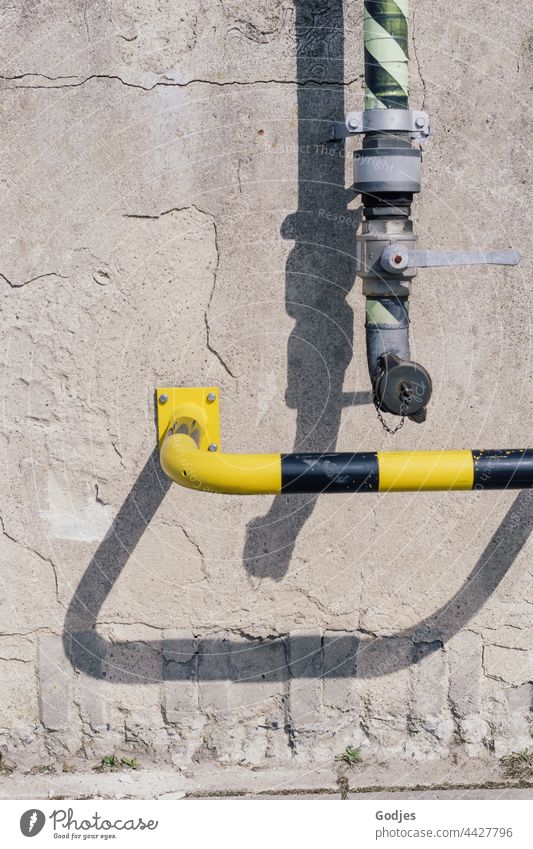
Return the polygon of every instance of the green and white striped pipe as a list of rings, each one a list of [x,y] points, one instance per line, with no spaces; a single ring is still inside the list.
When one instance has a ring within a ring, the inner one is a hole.
[[[364,0],[364,37],[365,59],[365,109],[408,108],[409,81],[408,76],[408,0]]]

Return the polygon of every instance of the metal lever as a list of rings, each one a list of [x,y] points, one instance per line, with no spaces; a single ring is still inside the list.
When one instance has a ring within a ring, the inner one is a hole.
[[[508,250],[470,251],[433,251],[415,250],[410,253],[408,267],[434,267],[480,265],[487,264],[515,266],[521,262],[521,255],[518,251]]]
[[[475,265],[485,265],[489,264],[496,265],[515,266],[519,264],[522,258],[519,252],[512,250],[466,251],[442,251],[408,250],[399,243],[391,243],[384,248],[380,260],[382,268],[389,273],[399,273],[408,268],[464,266]]]

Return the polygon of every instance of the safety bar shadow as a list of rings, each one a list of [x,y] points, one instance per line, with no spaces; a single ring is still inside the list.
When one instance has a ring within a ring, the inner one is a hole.
[[[315,637],[306,635],[265,639],[238,639],[166,640],[110,642],[96,632],[99,613],[171,484],[159,466],[158,451],[154,450],[118,513],[110,530],[94,555],[76,590],[66,615],[64,633],[65,653],[74,667],[89,676],[117,683],[134,683],[176,679],[188,680],[197,673],[201,680],[228,680],[240,682],[283,680],[287,678],[321,676],[368,678],[391,674],[419,661],[429,653],[438,650],[471,620],[498,587],[527,541],[533,525],[533,490],[524,490],[517,496],[465,582],[447,604],[411,628],[385,638],[347,633],[327,636],[318,650]],[[405,651],[399,651],[399,640],[410,641]]]

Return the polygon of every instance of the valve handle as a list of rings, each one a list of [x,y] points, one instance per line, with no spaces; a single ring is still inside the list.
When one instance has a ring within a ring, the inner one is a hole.
[[[475,265],[496,265],[515,266],[519,264],[522,258],[519,252],[512,250],[464,251],[446,251],[408,250],[399,243],[391,243],[384,248],[380,260],[382,268],[389,273],[399,273],[408,268],[464,266]]]
[[[517,266],[521,260],[521,254],[513,250],[464,251],[434,251],[417,250],[410,252],[409,267],[434,267],[480,265],[489,264],[511,266]]]

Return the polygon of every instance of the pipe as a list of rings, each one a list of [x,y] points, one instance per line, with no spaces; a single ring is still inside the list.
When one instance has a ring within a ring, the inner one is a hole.
[[[414,193],[419,191],[420,151],[413,147],[409,131],[388,130],[366,130],[362,149],[356,156],[355,188],[361,192],[364,215],[362,234],[358,237],[360,264],[358,273],[363,279],[363,293],[366,297],[366,342],[368,366],[376,405],[379,409],[400,416],[408,416],[415,421],[423,421],[432,389],[431,378],[423,367],[410,359],[408,305],[410,274],[406,273],[400,279],[396,273],[388,273],[376,260],[391,239],[411,250],[417,244],[410,215]],[[364,0],[365,92],[365,110],[408,109],[408,0]],[[379,122],[369,122],[368,127],[379,126]]]
[[[425,409],[432,391],[432,380],[424,367],[410,360],[409,333],[408,296],[391,296],[378,298],[366,297],[366,342],[368,367],[374,392],[374,399],[380,410],[399,416],[408,416],[414,421],[424,421],[426,413]]]
[[[366,110],[392,108],[408,109],[408,0],[365,0],[364,5],[365,96],[365,106]]]
[[[339,493],[494,490],[527,488],[533,486],[533,450],[498,450],[476,451],[464,450],[376,452],[325,454],[256,454],[250,455],[217,453],[199,449],[194,439],[183,433],[169,433],[162,442],[160,456],[162,469],[178,484],[193,490],[239,495],[289,493]]]
[[[408,307],[409,302],[407,297],[390,296],[382,298],[366,297],[366,342],[368,367],[373,387],[378,377],[380,360],[388,353],[394,354],[401,359],[406,360],[410,358],[408,331],[409,327]]]
[[[200,491],[244,495],[281,492],[281,454],[229,454],[206,451],[198,448],[194,439],[187,434],[169,434],[164,440],[160,449],[160,462],[165,473],[177,483],[184,487]]]

